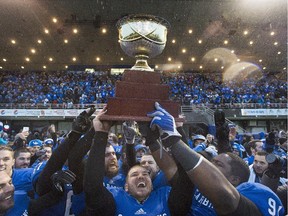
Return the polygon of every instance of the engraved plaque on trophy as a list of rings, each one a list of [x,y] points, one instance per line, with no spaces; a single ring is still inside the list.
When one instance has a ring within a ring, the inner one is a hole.
[[[116,82],[115,90],[115,97],[108,99],[108,108],[107,113],[100,118],[106,120],[123,121],[130,120],[146,122],[152,120],[146,114],[155,109],[154,105],[157,100],[178,122],[184,120],[178,118],[180,111],[180,103],[169,100],[169,86],[167,85],[161,84],[161,74],[155,71],[149,67],[147,60],[161,54],[165,47],[167,38],[167,32],[170,25],[165,19],[151,15],[130,15],[124,17],[118,21],[116,25],[119,32],[119,42],[122,49],[128,56],[136,58],[136,64],[129,70],[125,70],[121,80]]]

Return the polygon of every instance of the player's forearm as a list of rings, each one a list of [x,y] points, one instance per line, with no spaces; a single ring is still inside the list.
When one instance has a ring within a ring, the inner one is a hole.
[[[152,152],[152,155],[154,159],[159,167],[164,173],[168,181],[170,181],[173,177],[177,171],[177,166],[174,160],[171,155],[169,155],[167,151],[159,148],[158,150]]]
[[[205,196],[212,202],[214,207],[219,214],[223,214],[232,212],[237,208],[239,201],[240,196],[238,192],[229,182],[223,174],[212,164],[207,160],[191,149],[181,141],[176,144],[172,145],[171,150],[172,153],[175,158],[181,165],[187,173],[190,179],[201,192]],[[221,197],[221,199],[218,198]]]
[[[126,144],[126,155],[127,163],[129,167],[129,168],[134,166],[135,164],[136,166],[136,155],[135,151],[134,144]]]
[[[104,132],[96,132],[94,138],[93,143],[90,150],[89,155],[85,169],[84,178],[84,190],[87,195],[93,191],[97,190],[98,187],[102,185],[103,187],[103,180],[105,172],[105,151],[107,143],[108,133]]]
[[[54,151],[51,157],[48,161],[44,169],[39,177],[39,179],[37,183],[37,192],[40,196],[45,194],[49,192],[51,189],[51,181],[50,179],[51,175],[57,171],[62,169],[62,167],[67,159],[70,149],[80,137],[80,135],[76,133],[72,132],[65,139],[63,143]]]
[[[69,169],[76,175],[76,180],[72,184],[74,194],[78,194],[83,191],[83,177],[84,169],[82,165],[82,161],[84,157],[90,149],[90,148],[92,144],[93,136],[95,135],[95,131],[92,127],[81,139],[79,139],[75,145],[69,153],[68,160]]]

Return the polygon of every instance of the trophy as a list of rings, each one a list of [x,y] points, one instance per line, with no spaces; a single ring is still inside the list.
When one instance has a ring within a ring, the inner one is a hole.
[[[136,64],[130,69],[134,70],[138,70],[153,71],[148,65],[147,60],[161,54],[165,47],[167,39],[167,30],[171,25],[164,19],[160,17],[149,15],[131,15],[122,18],[118,21],[116,25],[118,29],[119,33],[119,39],[120,45],[122,49],[128,56],[136,58]]]
[[[180,107],[179,102],[169,101],[169,86],[167,85],[161,84],[161,73],[155,71],[149,67],[147,60],[161,54],[166,44],[167,31],[169,24],[165,19],[150,15],[129,15],[119,20],[116,25],[118,29],[120,45],[124,52],[128,55],[136,58],[136,64],[130,69],[124,71],[121,81],[117,81],[115,85],[115,97],[108,98],[107,113],[100,118],[104,120],[123,121],[131,120],[139,122],[146,122],[151,121],[151,118],[147,117],[147,113],[155,110],[155,101],[159,102],[171,115],[173,115],[176,121],[183,121],[183,119],[179,119]]]

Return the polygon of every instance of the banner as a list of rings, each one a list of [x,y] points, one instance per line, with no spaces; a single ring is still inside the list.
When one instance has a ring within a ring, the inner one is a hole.
[[[242,116],[287,116],[288,114],[288,109],[241,109],[241,112]]]
[[[79,115],[85,109],[1,109],[0,112],[0,118],[1,116],[14,117],[18,116],[25,117],[39,117],[43,116],[48,117],[75,117]],[[97,108],[96,113],[100,111],[102,109],[98,109]]]

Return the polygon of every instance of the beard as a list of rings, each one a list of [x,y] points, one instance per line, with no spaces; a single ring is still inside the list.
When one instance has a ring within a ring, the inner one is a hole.
[[[118,175],[119,168],[118,164],[115,169],[110,168],[109,164],[107,167],[106,165],[105,172],[105,176],[109,178],[112,178],[116,176],[117,175]]]

